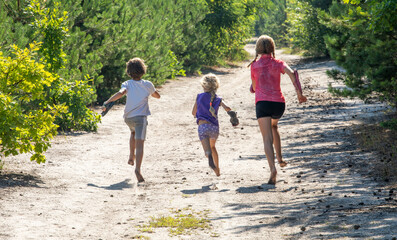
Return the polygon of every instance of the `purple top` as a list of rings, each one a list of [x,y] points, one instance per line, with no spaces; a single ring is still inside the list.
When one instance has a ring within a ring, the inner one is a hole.
[[[210,109],[211,93],[207,92],[203,92],[205,93],[198,94],[197,97],[197,114],[196,112],[197,124],[199,120],[204,120],[209,122],[215,125],[215,126],[219,126],[218,119],[212,116],[211,112],[208,110]],[[215,96],[215,97],[212,105],[215,110],[217,116],[218,110],[222,99],[216,95]]]

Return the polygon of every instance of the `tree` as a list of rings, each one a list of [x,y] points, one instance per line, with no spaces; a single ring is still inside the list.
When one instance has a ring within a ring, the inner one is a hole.
[[[87,107],[95,93],[89,83],[90,79],[88,75],[81,80],[67,79],[57,75],[64,66],[66,59],[66,55],[63,49],[65,40],[69,30],[67,26],[68,13],[65,11],[60,11],[60,3],[56,2],[49,8],[41,5],[38,0],[31,0],[26,9],[33,20],[32,25],[35,31],[33,36],[42,42],[39,52],[44,57],[47,69],[56,76],[56,80],[52,82],[51,86],[45,88],[43,93],[45,96],[46,101],[65,106],[68,110],[61,113],[55,118],[55,122],[59,127],[60,130],[72,130],[97,131],[97,124],[100,120],[100,116]]]
[[[364,100],[374,99],[386,102],[396,109],[397,105],[397,56],[396,52],[397,40],[397,34],[396,29],[397,21],[397,17],[395,13],[397,9],[397,2],[392,0],[383,1],[379,2],[374,0],[363,3],[359,1],[351,1],[345,0],[345,4],[341,4],[335,3],[330,14],[324,14],[323,22],[335,32],[326,36],[326,43],[332,58],[347,71],[344,72],[336,71],[329,72],[330,76],[336,79],[344,82],[347,88],[341,90],[330,87],[330,91],[338,95],[354,97],[358,97]]]

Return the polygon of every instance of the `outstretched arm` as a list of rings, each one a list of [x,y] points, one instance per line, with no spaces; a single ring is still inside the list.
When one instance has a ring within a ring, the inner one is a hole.
[[[284,69],[284,70],[290,78],[291,81],[294,86],[298,97],[299,103],[302,103],[307,101],[307,99],[303,94],[298,88],[296,81],[295,75],[293,70],[288,66],[287,65]]]
[[[152,94],[150,95],[153,97],[159,99],[161,97],[158,91],[157,90]]]
[[[124,91],[120,91],[116,93],[112,96],[106,101],[105,100],[104,104],[108,104],[108,103],[116,101],[122,97],[126,94],[126,89],[122,90]]]
[[[221,105],[226,112],[232,111],[231,110],[231,108],[226,105],[222,99],[221,104]]]

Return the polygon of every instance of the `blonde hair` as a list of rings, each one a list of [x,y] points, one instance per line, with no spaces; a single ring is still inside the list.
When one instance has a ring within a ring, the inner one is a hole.
[[[128,76],[136,80],[140,80],[141,78],[146,72],[147,67],[142,59],[138,58],[132,58],[134,59],[130,59],[126,64],[126,72]]]
[[[259,37],[256,43],[256,47],[255,48],[256,54],[255,58],[248,66],[248,67],[257,60],[259,54],[271,54],[274,59],[275,57],[275,45],[274,41],[271,37],[266,35],[263,35]]]
[[[214,100],[216,96],[216,92],[220,85],[220,83],[219,79],[215,74],[211,73],[210,73],[202,77],[200,80],[200,83],[203,88],[204,92],[208,92],[211,94],[210,107],[209,111],[210,111],[213,117],[217,118],[216,112],[212,105],[213,101]]]

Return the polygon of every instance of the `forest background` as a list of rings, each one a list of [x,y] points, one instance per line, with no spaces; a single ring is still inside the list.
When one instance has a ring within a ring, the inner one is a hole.
[[[2,156],[32,153],[31,159],[40,163],[45,161],[44,153],[50,146],[51,139],[60,131],[96,131],[101,117],[89,107],[104,102],[128,78],[125,73],[125,63],[132,57],[141,57],[149,67],[144,78],[158,85],[179,75],[199,73],[204,66],[223,65],[248,58],[243,48],[252,36],[266,34],[274,38],[278,46],[287,47],[298,53],[314,57],[331,57],[345,70],[328,72],[330,76],[343,82],[347,87],[342,89],[329,87],[330,91],[338,95],[356,97],[369,101],[381,101],[387,103],[395,111],[397,104],[397,60],[396,47],[397,1],[393,0],[342,0],[127,0],[109,0],[99,1],[85,0],[69,1],[65,0],[45,1],[1,0],[0,8],[0,152]],[[381,123],[386,128],[397,130],[397,118]]]

